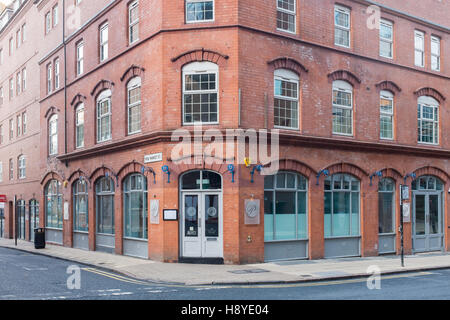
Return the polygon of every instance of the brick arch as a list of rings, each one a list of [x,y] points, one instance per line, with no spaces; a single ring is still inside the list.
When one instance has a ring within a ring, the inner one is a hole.
[[[414,173],[416,174],[416,178],[418,178],[422,176],[434,176],[438,178],[445,184],[450,180],[450,176],[448,173],[441,169],[436,167],[430,166],[426,166],[415,170]]]
[[[361,82],[361,80],[354,74],[349,71],[345,70],[338,70],[328,74],[328,77],[331,81],[342,80],[346,81],[352,84],[354,88],[355,87],[358,86]]]
[[[91,96],[96,96],[101,92],[107,89],[108,89],[112,90],[115,84],[114,83],[114,82],[107,80],[103,79],[99,81],[91,92]]]
[[[64,178],[60,176],[57,172],[52,171],[48,171],[41,180],[40,183],[41,185],[45,187],[50,180],[57,180],[62,183],[64,180]]]
[[[349,163],[345,163],[344,162],[340,163],[332,164],[325,169],[328,170],[330,176],[339,173],[347,173],[352,175],[360,179],[360,180],[364,180],[362,179],[369,176],[369,175],[366,171],[359,167],[355,165]]]
[[[60,110],[53,106],[52,106],[48,108],[46,112],[44,117],[47,118],[53,115],[53,114],[57,114]]]
[[[145,68],[138,66],[133,64],[127,69],[121,77],[120,80],[122,82],[127,82],[131,79],[137,76],[142,77],[145,71]]]
[[[380,90],[385,90],[389,91],[394,94],[398,93],[402,91],[401,89],[395,82],[386,80],[387,81],[383,81],[375,85]]]
[[[268,62],[267,63],[274,69],[272,70],[283,69],[287,69],[293,71],[299,75],[299,76],[303,73],[308,73],[309,71],[306,67],[296,60],[292,58],[288,57],[280,57],[275,59]]]
[[[382,178],[391,178],[394,180],[399,180],[403,179],[403,175],[397,170],[393,168],[385,168],[379,171],[383,172],[382,173]]]
[[[224,177],[225,175],[228,171],[228,164],[226,163],[219,164],[211,163],[213,164],[208,164],[204,162],[203,164],[194,164],[192,160],[190,164],[186,164],[182,163],[177,165],[169,166],[171,173],[171,178],[177,176],[178,178],[183,174],[189,171],[203,170],[207,170],[215,172],[220,174]]]
[[[282,159],[280,160],[279,161],[279,170],[282,171],[291,171],[296,172],[303,175],[304,176],[309,179],[312,179],[317,174],[315,170],[308,165],[300,161],[292,159]],[[267,168],[271,167],[271,162],[263,167]]]
[[[103,166],[96,168],[89,177],[89,180],[93,182],[93,184],[100,178],[107,175],[105,174],[108,174],[116,182],[116,186],[119,186],[119,183],[118,176],[113,169],[110,168],[104,165]]]
[[[83,94],[78,93],[72,100],[70,104],[72,105],[70,106],[76,106],[81,103],[84,103],[86,100],[86,96],[82,95]]]
[[[209,49],[202,48],[200,49],[196,49],[184,52],[177,56],[171,59],[171,62],[178,64],[180,68],[189,63],[193,62],[197,62],[208,61],[216,64],[222,67],[229,58],[229,56]]]
[[[82,178],[87,181],[89,185],[91,184],[90,181],[89,176],[87,173],[80,169],[77,170],[73,172],[72,172],[68,179],[69,183],[73,184],[76,181],[81,178]]]
[[[424,87],[419,89],[414,92],[415,96],[418,98],[422,96],[430,96],[432,97],[441,103],[447,99],[437,90],[433,88],[428,87]]]
[[[149,169],[153,170],[153,168],[151,168],[140,162],[134,160],[126,164],[118,171],[117,175],[119,180],[122,181],[129,175],[133,173],[138,173],[142,174],[148,178],[150,173]],[[143,167],[144,168],[144,172],[142,172]],[[151,178],[153,179],[153,175]]]

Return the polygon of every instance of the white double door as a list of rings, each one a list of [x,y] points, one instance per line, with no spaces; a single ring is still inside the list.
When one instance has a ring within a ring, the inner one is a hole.
[[[191,258],[223,258],[223,224],[222,201],[222,197],[221,193],[205,192],[182,193],[181,230],[182,257]]]

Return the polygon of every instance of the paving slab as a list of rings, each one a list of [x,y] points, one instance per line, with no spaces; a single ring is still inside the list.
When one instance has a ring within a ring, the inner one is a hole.
[[[405,268],[400,267],[400,258],[396,256],[383,256],[362,258],[283,261],[265,263],[241,265],[212,265],[200,264],[166,263],[143,259],[94,251],[88,251],[48,244],[45,249],[35,249],[31,242],[19,240],[17,247],[12,239],[0,239],[0,247],[15,249],[36,254],[44,255],[88,265],[126,275],[138,279],[156,283],[192,285],[193,286],[246,284],[250,285],[280,283],[293,283],[311,281],[333,280],[356,277],[366,277],[372,274],[368,271],[376,267],[383,274],[420,271],[436,269],[450,268],[450,254],[440,252],[436,253],[409,255],[405,257]]]

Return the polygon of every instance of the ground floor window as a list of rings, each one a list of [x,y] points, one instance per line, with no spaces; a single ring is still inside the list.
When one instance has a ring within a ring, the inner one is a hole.
[[[115,189],[113,180],[109,177],[103,177],[98,180],[95,187],[96,189],[96,201],[97,233],[104,234],[115,234],[114,223],[114,199]]]
[[[395,233],[395,221],[394,216],[395,201],[394,197],[395,193],[395,183],[392,179],[387,178],[380,180],[379,185],[379,233],[384,234]]]
[[[87,181],[80,179],[74,184],[73,189],[73,207],[74,213],[73,217],[74,219],[74,223],[73,230],[76,231],[88,232],[89,229],[88,224],[88,196]]]
[[[53,228],[62,229],[63,227],[62,205],[62,201],[61,184],[58,180],[51,180],[47,185],[45,190],[46,208],[46,228]]]
[[[147,194],[147,178],[141,174],[132,174],[125,179],[124,186],[124,232],[126,237],[141,239],[148,239],[148,225]]]
[[[18,224],[19,222],[18,229],[18,238],[21,239],[25,239],[25,220],[26,208],[26,204],[25,200],[18,200],[16,204],[16,213],[18,217]]]
[[[360,182],[355,178],[346,174],[336,174],[325,179],[324,228],[324,233],[325,237],[356,236],[360,236]]]
[[[268,176],[265,178],[264,205],[264,213],[265,241],[278,240],[288,240],[307,239],[307,179],[301,175],[294,173],[286,172],[282,172],[273,176]]]

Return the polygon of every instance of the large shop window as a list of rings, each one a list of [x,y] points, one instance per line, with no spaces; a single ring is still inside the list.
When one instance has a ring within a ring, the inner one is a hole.
[[[183,67],[183,124],[207,123],[212,124],[218,123],[218,67],[216,64],[209,62],[194,62]]]
[[[298,114],[299,96],[298,91],[299,83],[299,79],[298,75],[291,71],[283,69],[279,69],[275,71],[274,78],[274,126],[279,127],[293,129],[298,129]]]
[[[423,96],[418,98],[418,140],[420,143],[437,144],[439,143],[439,102],[433,98],[427,96]]]
[[[333,131],[333,134],[348,135],[353,135],[353,87],[349,83],[339,80],[333,81],[333,123],[332,127]]]
[[[88,188],[87,183],[84,179],[80,179],[74,184],[73,189],[73,197],[74,219],[74,225],[73,227],[74,231],[88,232],[89,228],[88,219]]]
[[[62,199],[61,184],[58,180],[51,180],[47,185],[45,190],[46,210],[46,227],[50,228],[63,229],[62,203]]]
[[[360,236],[360,182],[355,178],[346,174],[336,174],[325,179],[324,230],[324,234],[326,238],[332,237],[351,236]]]
[[[392,179],[386,178],[379,181],[379,234],[390,234],[395,233],[395,197],[395,183]]]
[[[114,199],[115,189],[113,180],[109,177],[104,177],[97,181],[96,186],[96,198],[97,228],[97,233],[104,234],[115,234],[114,223]]]
[[[127,238],[148,239],[148,224],[147,193],[148,189],[146,177],[141,174],[132,174],[125,179],[124,186],[124,219],[125,237]]]
[[[265,241],[280,240],[300,240],[307,239],[307,180],[304,176],[294,173],[286,172],[282,172],[274,176],[268,176],[265,178],[264,207],[265,214],[264,218],[265,236]]]

